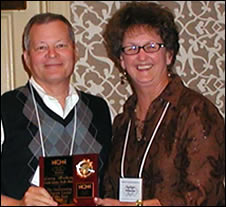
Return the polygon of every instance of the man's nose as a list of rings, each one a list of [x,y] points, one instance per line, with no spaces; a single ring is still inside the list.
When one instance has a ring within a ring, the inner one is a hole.
[[[57,55],[58,54],[55,47],[49,47],[48,52],[47,54],[49,58],[55,58]]]

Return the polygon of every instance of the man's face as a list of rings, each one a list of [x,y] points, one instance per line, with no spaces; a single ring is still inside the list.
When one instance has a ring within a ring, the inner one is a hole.
[[[73,72],[76,59],[76,51],[75,46],[69,37],[68,26],[59,20],[44,24],[37,24],[33,25],[30,31],[30,43],[29,50],[24,52],[25,61],[32,75],[37,82],[42,86],[46,86],[46,84],[57,84],[67,81],[69,84],[70,78]]]

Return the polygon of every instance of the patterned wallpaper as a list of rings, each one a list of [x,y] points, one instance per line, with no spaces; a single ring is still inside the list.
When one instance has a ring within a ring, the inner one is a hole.
[[[174,69],[176,73],[180,75],[186,85],[195,90],[200,92],[212,101],[217,107],[222,115],[225,116],[225,1],[162,1],[160,3],[169,7],[174,12],[180,33],[180,42],[181,46]],[[79,50],[79,60],[76,65],[75,72],[73,80],[76,86],[82,90],[105,98],[110,107],[113,119],[116,114],[122,110],[122,106],[127,98],[131,93],[131,89],[128,84],[120,85],[120,75],[117,69],[111,60],[107,58],[106,51],[103,45],[103,41],[102,34],[106,24],[113,13],[127,2],[123,1],[71,1],[70,7],[71,11],[71,21],[75,30],[76,39]]]

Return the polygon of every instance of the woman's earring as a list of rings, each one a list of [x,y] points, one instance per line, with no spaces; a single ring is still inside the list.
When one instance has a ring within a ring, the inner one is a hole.
[[[121,83],[122,85],[126,83],[125,82],[127,79],[127,72],[125,70],[123,73],[120,73],[121,78],[120,76],[121,80]]]

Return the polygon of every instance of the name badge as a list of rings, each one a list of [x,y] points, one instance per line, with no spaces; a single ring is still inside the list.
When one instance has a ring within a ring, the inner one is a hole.
[[[142,200],[142,178],[120,178],[119,195],[119,200],[122,202],[136,202],[138,200]]]

